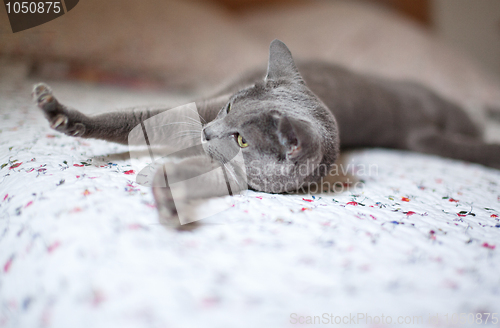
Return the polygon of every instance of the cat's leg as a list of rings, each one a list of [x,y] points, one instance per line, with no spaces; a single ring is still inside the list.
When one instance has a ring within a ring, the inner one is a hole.
[[[43,83],[35,84],[32,94],[33,98],[37,105],[43,112],[49,122],[52,129],[65,134],[69,136],[101,139],[124,144],[128,144],[128,136],[132,129],[146,119],[161,112],[162,110],[141,109],[106,113],[94,116],[88,116],[74,109],[72,109],[60,103],[54,95],[50,87]]]
[[[407,140],[407,146],[409,150],[448,157],[461,160],[478,163],[487,166],[500,169],[500,144],[489,144],[484,142],[481,138],[455,133],[446,133],[434,128],[429,128],[414,131],[409,134]]]
[[[92,116],[88,116],[76,110],[70,108],[60,103],[54,95],[50,87],[42,82],[34,86],[32,95],[35,102],[42,111],[53,129],[69,136],[100,139],[125,144],[129,144],[129,134],[135,127],[152,117],[167,110],[169,108],[156,108],[146,107],[107,113]],[[203,100],[196,102],[198,112],[204,124],[214,119],[221,108],[228,100],[229,96]]]
[[[153,180],[153,192],[161,223],[168,226],[181,230],[190,229],[198,224],[193,222],[196,220],[192,202],[194,200],[206,199],[214,197],[232,195],[247,189],[246,177],[237,174],[235,169],[229,166],[223,167],[212,159],[206,156],[196,156],[181,161],[177,163],[167,162],[156,173]],[[185,224],[192,221],[193,223]]]
[[[77,111],[69,109],[59,103],[53,95],[51,89],[47,84],[40,83],[35,85],[33,89],[32,96],[37,105],[43,112],[50,124],[51,128],[71,136],[81,136],[86,132],[86,128],[85,124],[88,118],[84,115]]]
[[[487,142],[500,143],[500,105],[498,106],[491,106],[486,109],[487,114],[487,118],[483,125],[484,133],[484,137]]]

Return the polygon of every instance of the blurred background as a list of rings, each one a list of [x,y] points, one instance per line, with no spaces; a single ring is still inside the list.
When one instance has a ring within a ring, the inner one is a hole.
[[[165,90],[203,90],[253,67],[266,64],[268,43],[275,38],[283,40],[289,47],[297,60],[319,59],[334,62],[362,72],[395,78],[416,80],[429,86],[443,95],[467,106],[483,105],[500,107],[500,0],[330,0],[166,0],[162,1],[112,0],[81,0],[74,9],[48,23],[13,34],[3,5],[0,10],[0,61],[3,66],[17,65],[23,68],[27,76],[39,79],[76,80],[138,88],[151,88]]]
[[[437,35],[475,58],[498,77],[500,77],[500,1],[496,0],[484,0],[480,1],[460,0],[432,0],[430,9],[431,13],[429,21],[430,27],[435,31]]]

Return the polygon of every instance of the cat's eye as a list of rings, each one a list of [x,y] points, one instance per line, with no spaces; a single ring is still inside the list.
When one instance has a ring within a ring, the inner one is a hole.
[[[249,146],[249,145],[246,141],[240,134],[236,134],[236,136],[238,144],[241,148],[245,148]]]
[[[229,113],[231,109],[231,105],[230,102],[227,106],[226,113]]]

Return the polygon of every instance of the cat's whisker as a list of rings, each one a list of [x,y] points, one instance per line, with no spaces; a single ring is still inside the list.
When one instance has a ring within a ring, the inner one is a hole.
[[[193,118],[189,117],[187,117],[185,118],[197,124],[198,125],[202,126],[203,124],[202,122],[198,121]],[[202,119],[201,115],[199,118]]]
[[[195,135],[199,137],[201,131],[189,130],[183,130],[185,131],[180,131],[174,134],[172,134],[172,136],[187,135],[191,135],[195,136]]]
[[[236,177],[236,175],[233,169],[233,168],[228,165],[227,166],[227,162],[223,161],[223,166],[225,167],[232,177],[234,181],[238,186],[239,187],[241,187],[240,183]]]
[[[195,124],[191,122],[171,122],[166,124],[160,125],[157,127],[162,127],[172,125],[183,125],[181,124],[192,126],[200,127],[200,131],[202,126],[199,122],[196,124]]]
[[[200,134],[201,131],[195,130],[181,130],[183,131],[178,131],[174,134],[187,133],[193,133]]]
[[[195,125],[201,127],[203,126],[203,122],[202,124],[198,119],[198,121],[193,118],[189,117],[185,117],[186,121],[187,119],[186,123],[194,124]]]
[[[185,129],[183,130],[175,131],[176,134],[186,132],[191,132],[200,134],[201,132],[201,130]]]
[[[175,142],[177,147],[178,147],[184,144],[183,143],[192,145],[193,142],[198,141],[198,138],[186,136],[181,136],[183,137],[180,137],[169,139],[169,141]]]
[[[203,122],[203,124],[207,124],[206,120],[199,114],[200,113],[191,108],[188,108],[199,116],[199,117]]]
[[[188,141],[195,140],[199,139],[199,136],[189,135],[182,135],[175,137],[167,139],[170,140],[184,140]]]

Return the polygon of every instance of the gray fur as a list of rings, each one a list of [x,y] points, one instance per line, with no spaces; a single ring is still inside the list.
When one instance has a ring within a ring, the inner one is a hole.
[[[420,85],[411,82],[393,81],[355,73],[329,63],[317,62],[300,63],[296,66],[288,49],[280,40],[274,40],[271,44],[267,71],[255,71],[239,79],[211,97],[196,102],[199,114],[206,123],[202,132],[203,148],[208,158],[188,159],[178,164],[176,171],[181,178],[197,172],[196,165],[205,166],[215,162],[227,163],[240,149],[236,139],[239,133],[250,146],[242,148],[249,187],[261,191],[280,193],[294,190],[319,180],[338,157],[340,142],[343,148],[364,147],[384,147],[411,150],[475,162],[500,169],[500,144],[485,144],[478,128],[462,109]],[[108,113],[90,117],[61,105],[45,84],[35,85],[34,96],[53,128],[68,135],[126,143],[128,135],[135,126],[166,109],[136,109],[128,112]],[[175,217],[175,209],[167,191],[154,190],[161,217]],[[221,194],[213,190],[224,190],[222,181],[207,182],[207,190],[187,195],[186,198],[204,198]],[[157,176],[163,178],[161,171]]]

